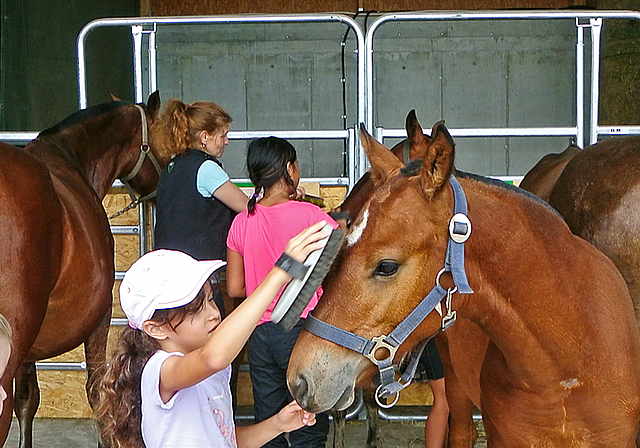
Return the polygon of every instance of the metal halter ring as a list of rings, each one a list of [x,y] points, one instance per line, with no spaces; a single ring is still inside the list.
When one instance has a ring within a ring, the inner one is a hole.
[[[368,358],[374,365],[378,366],[379,362],[388,359],[392,361],[398,348],[397,346],[393,346],[384,340],[388,337],[385,335],[375,337],[370,340],[375,344],[373,348],[366,354],[363,355]],[[388,350],[389,356],[381,360],[377,359],[375,356],[376,351],[382,348]]]
[[[380,394],[379,393],[383,385],[381,383],[377,388],[374,395],[376,403],[382,408],[388,409],[394,406],[398,402],[399,398],[399,391],[394,394],[395,398],[391,404],[385,403],[381,403],[380,398],[379,399]]]
[[[437,273],[435,281],[436,286],[441,287],[440,280],[442,274],[446,272],[446,270],[447,269],[443,268]],[[447,289],[448,294],[452,294],[456,293],[458,289],[457,286],[453,286],[455,287],[451,289]]]

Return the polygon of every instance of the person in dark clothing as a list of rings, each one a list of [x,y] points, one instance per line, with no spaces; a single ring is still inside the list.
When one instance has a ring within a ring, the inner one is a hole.
[[[167,102],[162,114],[154,123],[151,130],[152,144],[161,156],[172,159],[162,172],[158,184],[154,249],[170,249],[185,252],[197,260],[226,259],[226,238],[234,216],[246,208],[248,198],[236,185],[231,182],[219,159],[229,141],[227,136],[232,118],[224,109],[212,102],[200,101],[188,104],[174,98]],[[224,317],[224,301],[220,291],[215,298],[216,304]]]
[[[433,404],[429,413],[427,421],[425,425],[425,448],[441,448],[446,445],[448,433],[448,426],[449,408],[446,396],[444,378],[445,374],[443,365],[433,337],[427,344],[420,358],[418,367],[418,381],[423,382],[428,381],[432,390],[433,398]]]

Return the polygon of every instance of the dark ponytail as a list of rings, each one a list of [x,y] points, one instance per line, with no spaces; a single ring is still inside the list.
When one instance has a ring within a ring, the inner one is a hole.
[[[295,185],[287,170],[287,162],[294,164],[297,159],[295,148],[286,140],[275,137],[267,137],[255,140],[250,143],[247,154],[247,169],[251,181],[255,186],[254,194],[250,199],[247,206],[249,214],[254,214],[258,195],[273,185],[282,178],[291,186],[292,194],[295,192]]]

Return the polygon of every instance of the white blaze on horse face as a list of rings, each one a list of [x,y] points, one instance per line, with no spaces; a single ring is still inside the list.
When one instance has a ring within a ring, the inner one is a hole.
[[[354,245],[360,238],[363,232],[367,225],[369,213],[369,209],[365,209],[362,218],[359,223],[353,225],[351,229],[346,238],[347,240],[347,245],[350,246]]]

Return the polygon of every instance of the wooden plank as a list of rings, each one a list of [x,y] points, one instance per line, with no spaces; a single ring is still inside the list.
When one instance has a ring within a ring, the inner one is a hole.
[[[548,9],[567,8],[577,6],[596,7],[596,0],[444,0],[418,0],[414,1],[406,0],[351,0],[347,1],[327,0],[293,0],[286,2],[274,0],[226,0],[222,1],[206,0],[200,0],[189,2],[178,0],[146,0],[142,6],[144,15],[162,16],[236,14],[252,13],[273,14],[340,12],[351,14],[365,11],[384,12],[435,10],[474,10],[497,9]]]

